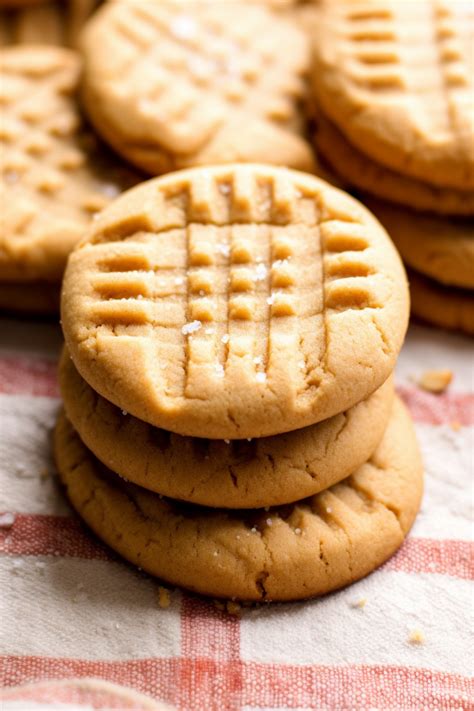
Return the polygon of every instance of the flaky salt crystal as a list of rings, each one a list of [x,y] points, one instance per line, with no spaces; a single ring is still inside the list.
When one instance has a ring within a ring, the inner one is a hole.
[[[186,335],[191,334],[199,330],[202,326],[202,325],[201,321],[196,320],[194,321],[186,324],[182,327],[181,331],[183,335]]]

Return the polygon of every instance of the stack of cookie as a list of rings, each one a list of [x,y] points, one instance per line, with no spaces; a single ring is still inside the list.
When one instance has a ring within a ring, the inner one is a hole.
[[[361,191],[365,201],[386,227],[410,269],[412,308],[415,314],[435,324],[474,334],[474,69],[473,65],[474,13],[472,4],[459,0],[422,0],[396,3],[385,0],[332,0],[322,4],[314,31],[314,91],[318,106],[316,145],[321,156],[345,183]]]
[[[291,170],[244,164],[181,171],[151,180],[125,193],[104,210],[69,259],[62,292],[62,321],[66,344],[59,373],[66,414],[60,415],[55,435],[55,452],[59,474],[74,507],[96,533],[129,561],[167,581],[212,596],[250,600],[287,600],[322,594],[364,576],[388,558],[401,544],[419,508],[422,484],[421,463],[410,417],[393,393],[392,373],[408,321],[407,283],[399,257],[379,222],[358,202],[319,179]]]

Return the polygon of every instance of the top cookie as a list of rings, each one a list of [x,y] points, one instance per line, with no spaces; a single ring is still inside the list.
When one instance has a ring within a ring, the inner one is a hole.
[[[313,82],[318,99],[324,111],[355,146],[377,161],[393,169],[433,184],[465,190],[474,188],[474,123],[473,104],[474,80],[473,27],[474,13],[472,3],[461,0],[418,0],[414,2],[399,2],[392,0],[333,0],[323,3],[315,33],[314,49],[316,58]]]
[[[35,45],[0,50],[0,103],[1,115],[0,138],[0,169],[2,176],[2,218],[0,232],[0,279],[4,281],[46,280],[57,281],[61,278],[68,254],[84,233],[93,216],[124,188],[136,183],[136,177],[119,166],[119,162],[99,148],[97,141],[83,126],[75,98],[80,67],[79,55],[66,49]]]
[[[305,76],[309,67],[309,49],[306,35],[292,23],[263,6],[246,2],[136,2],[108,2],[88,24],[82,39],[85,62],[83,93],[86,110],[97,129],[116,150],[138,166],[153,174],[196,165],[251,161],[278,164],[309,171],[314,167],[310,145],[301,137],[302,117],[298,107],[305,95]]]
[[[255,437],[289,431],[323,420],[354,405],[378,388],[391,373],[405,333],[408,317],[408,296],[406,278],[398,254],[380,224],[360,203],[314,176],[268,166],[236,165],[185,170],[146,182],[129,191],[104,210],[68,261],[62,296],[63,331],[75,365],[85,380],[99,393],[124,410],[149,423],[180,434],[218,439]]]

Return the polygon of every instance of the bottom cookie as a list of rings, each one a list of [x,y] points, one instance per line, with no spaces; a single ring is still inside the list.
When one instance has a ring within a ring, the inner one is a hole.
[[[124,481],[101,464],[86,448],[64,415],[60,415],[55,433],[55,455],[60,478],[74,507],[96,534],[128,560],[146,571],[167,581],[205,595],[254,601],[291,600],[321,595],[346,585],[366,575],[387,560],[402,543],[416,516],[422,495],[422,465],[411,419],[401,402],[396,400],[388,427],[380,445],[370,460],[344,481],[314,496],[291,505],[258,510],[233,512],[177,503]]]
[[[57,315],[59,312],[60,290],[60,284],[41,282],[0,282],[0,310],[9,311],[20,314],[47,315]]]
[[[474,290],[461,289],[453,287],[447,287],[414,271],[409,271],[409,277],[412,314],[433,325],[447,329],[460,331],[470,335],[474,335]]]

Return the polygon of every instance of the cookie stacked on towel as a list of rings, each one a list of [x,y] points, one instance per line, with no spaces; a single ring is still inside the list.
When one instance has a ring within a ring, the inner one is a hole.
[[[314,30],[314,60],[313,87],[318,108],[316,143],[320,155],[344,183],[360,191],[368,205],[386,227],[410,269],[412,308],[414,313],[435,324],[474,333],[474,114],[473,106],[474,72],[472,47],[474,40],[474,12],[472,4],[459,0],[422,0],[396,3],[385,0],[334,0],[322,3]]]
[[[210,596],[247,600],[288,600],[322,594],[358,579],[382,563],[400,546],[416,515],[421,496],[422,470],[412,422],[393,392],[392,372],[405,334],[409,311],[406,278],[398,256],[382,227],[360,203],[315,177],[285,169],[243,164],[181,171],[148,181],[127,192],[104,210],[69,259],[62,292],[62,321],[66,344],[59,371],[64,407],[55,432],[55,451],[59,475],[75,508],[97,535],[130,561],[165,580]]]

